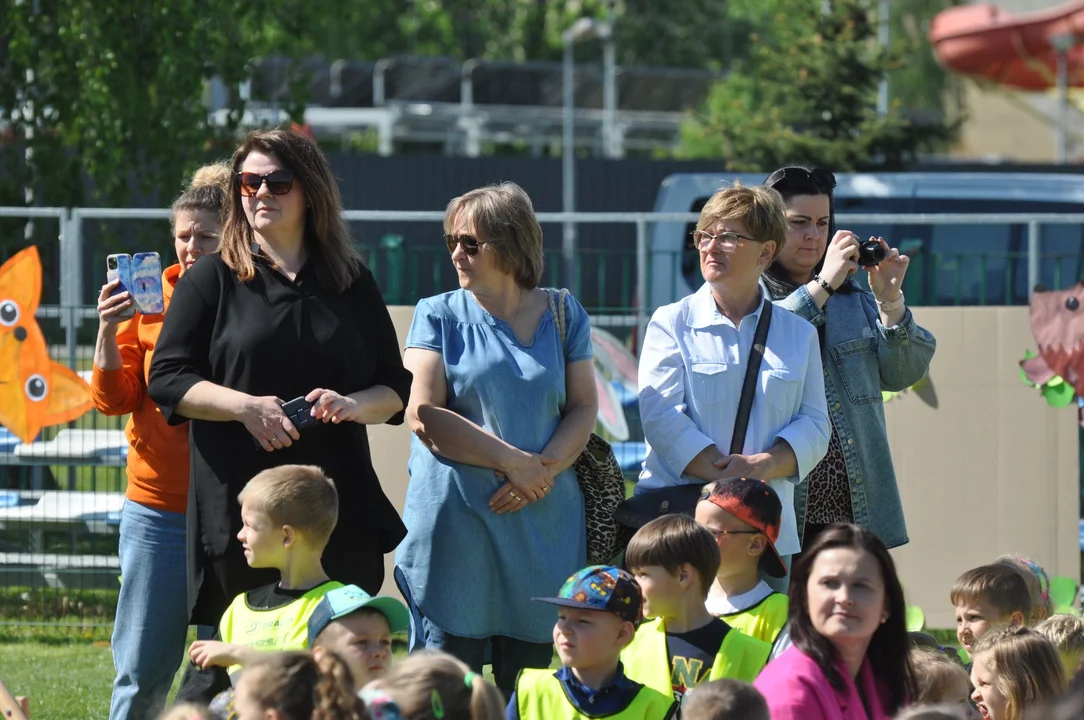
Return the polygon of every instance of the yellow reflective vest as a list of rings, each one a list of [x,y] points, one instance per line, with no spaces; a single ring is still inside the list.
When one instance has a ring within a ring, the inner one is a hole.
[[[222,642],[271,651],[305,650],[308,643],[308,619],[318,604],[329,591],[343,587],[343,583],[328,581],[312,589],[288,604],[272,609],[256,609],[249,606],[245,592],[235,598],[222,617],[219,628]],[[230,676],[240,670],[239,665],[228,667]]]
[[[664,694],[674,694],[670,659],[666,641],[666,631],[662,618],[642,623],[633,640],[623,651],[621,657],[627,677]],[[751,683],[767,663],[772,645],[737,631],[727,633],[715,659],[707,680],[730,678]]]
[[[757,604],[736,613],[718,616],[733,628],[738,630],[745,634],[766,642],[770,645],[774,643],[777,637],[787,622],[789,601],[788,596],[782,593],[774,592]]]
[[[669,720],[677,716],[678,704],[672,699],[672,691],[662,694],[648,687],[642,687],[623,710],[610,715],[586,714],[577,708],[567,696],[564,687],[552,670],[537,670],[525,669],[520,673],[516,686],[517,709],[520,720],[575,720],[601,718],[612,718],[626,720]]]

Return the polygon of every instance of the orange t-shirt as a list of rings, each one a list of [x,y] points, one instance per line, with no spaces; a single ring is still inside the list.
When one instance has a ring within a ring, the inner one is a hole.
[[[165,315],[137,315],[118,324],[117,339],[123,367],[115,370],[103,370],[94,366],[91,386],[94,405],[102,414],[114,416],[132,413],[124,431],[130,444],[127,460],[128,483],[126,497],[131,500],[155,509],[183,513],[187,506],[190,465],[187,422],[176,426],[169,426],[147,391],[148,376],[154,349]],[[169,266],[163,273],[163,293],[167,311],[174,287],[181,273],[181,265]]]

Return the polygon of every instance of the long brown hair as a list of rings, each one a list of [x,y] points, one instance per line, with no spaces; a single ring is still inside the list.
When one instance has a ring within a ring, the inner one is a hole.
[[[364,705],[354,693],[352,675],[345,662],[329,650],[316,659],[310,652],[292,652],[270,653],[253,663],[245,671],[248,676],[247,691],[261,708],[276,710],[287,720],[370,720]]]
[[[234,154],[231,163],[234,177],[227,203],[227,214],[220,245],[220,253],[223,260],[238,276],[242,282],[248,282],[256,276],[251,251],[254,233],[244,212],[237,173],[250,153],[257,151],[276,157],[286,168],[292,171],[305,196],[308,205],[305,218],[304,243],[314,264],[319,282],[326,289],[336,293],[344,293],[359,275],[362,267],[361,257],[350,236],[348,227],[342,216],[342,202],[339,188],[327,160],[314,141],[307,136],[288,129],[252,131]]]
[[[844,692],[846,684],[837,666],[839,654],[834,645],[814,628],[809,612],[808,583],[817,556],[828,549],[845,548],[868,553],[878,562],[883,580],[888,618],[874,633],[866,653],[875,677],[888,691],[883,712],[893,716],[909,698],[916,697],[914,674],[909,655],[910,642],[906,627],[906,605],[902,588],[891,557],[882,541],[872,532],[853,524],[835,524],[824,531],[809,548],[805,549],[792,571],[789,593],[788,627],[794,647],[815,661],[836,691]]]

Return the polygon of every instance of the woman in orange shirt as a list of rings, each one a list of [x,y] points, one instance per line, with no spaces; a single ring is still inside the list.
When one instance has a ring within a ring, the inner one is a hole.
[[[92,391],[95,406],[103,415],[131,415],[125,430],[130,445],[127,462],[128,485],[121,519],[119,550],[122,580],[112,641],[115,675],[109,720],[133,720],[158,716],[184,654],[188,624],[186,561],[186,513],[189,479],[188,425],[169,426],[147,392],[147,375],[164,315],[138,315],[128,318],[117,317],[133,304],[128,292],[112,296],[116,281],[103,286],[96,306],[101,320],[95,348]],[[167,312],[177,279],[203,255],[217,251],[223,209],[232,178],[228,165],[211,165],[197,172],[189,188],[173,203],[171,224],[178,263],[167,268],[161,276]]]

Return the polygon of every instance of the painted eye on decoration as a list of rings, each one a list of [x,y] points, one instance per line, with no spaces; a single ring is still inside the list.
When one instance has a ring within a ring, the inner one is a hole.
[[[19,306],[12,300],[2,300],[0,303],[0,325],[8,327],[14,326],[18,322],[20,315]]]
[[[45,379],[39,374],[33,374],[27,380],[25,384],[25,391],[27,396],[31,401],[38,402],[44,399],[47,393],[48,386]]]

